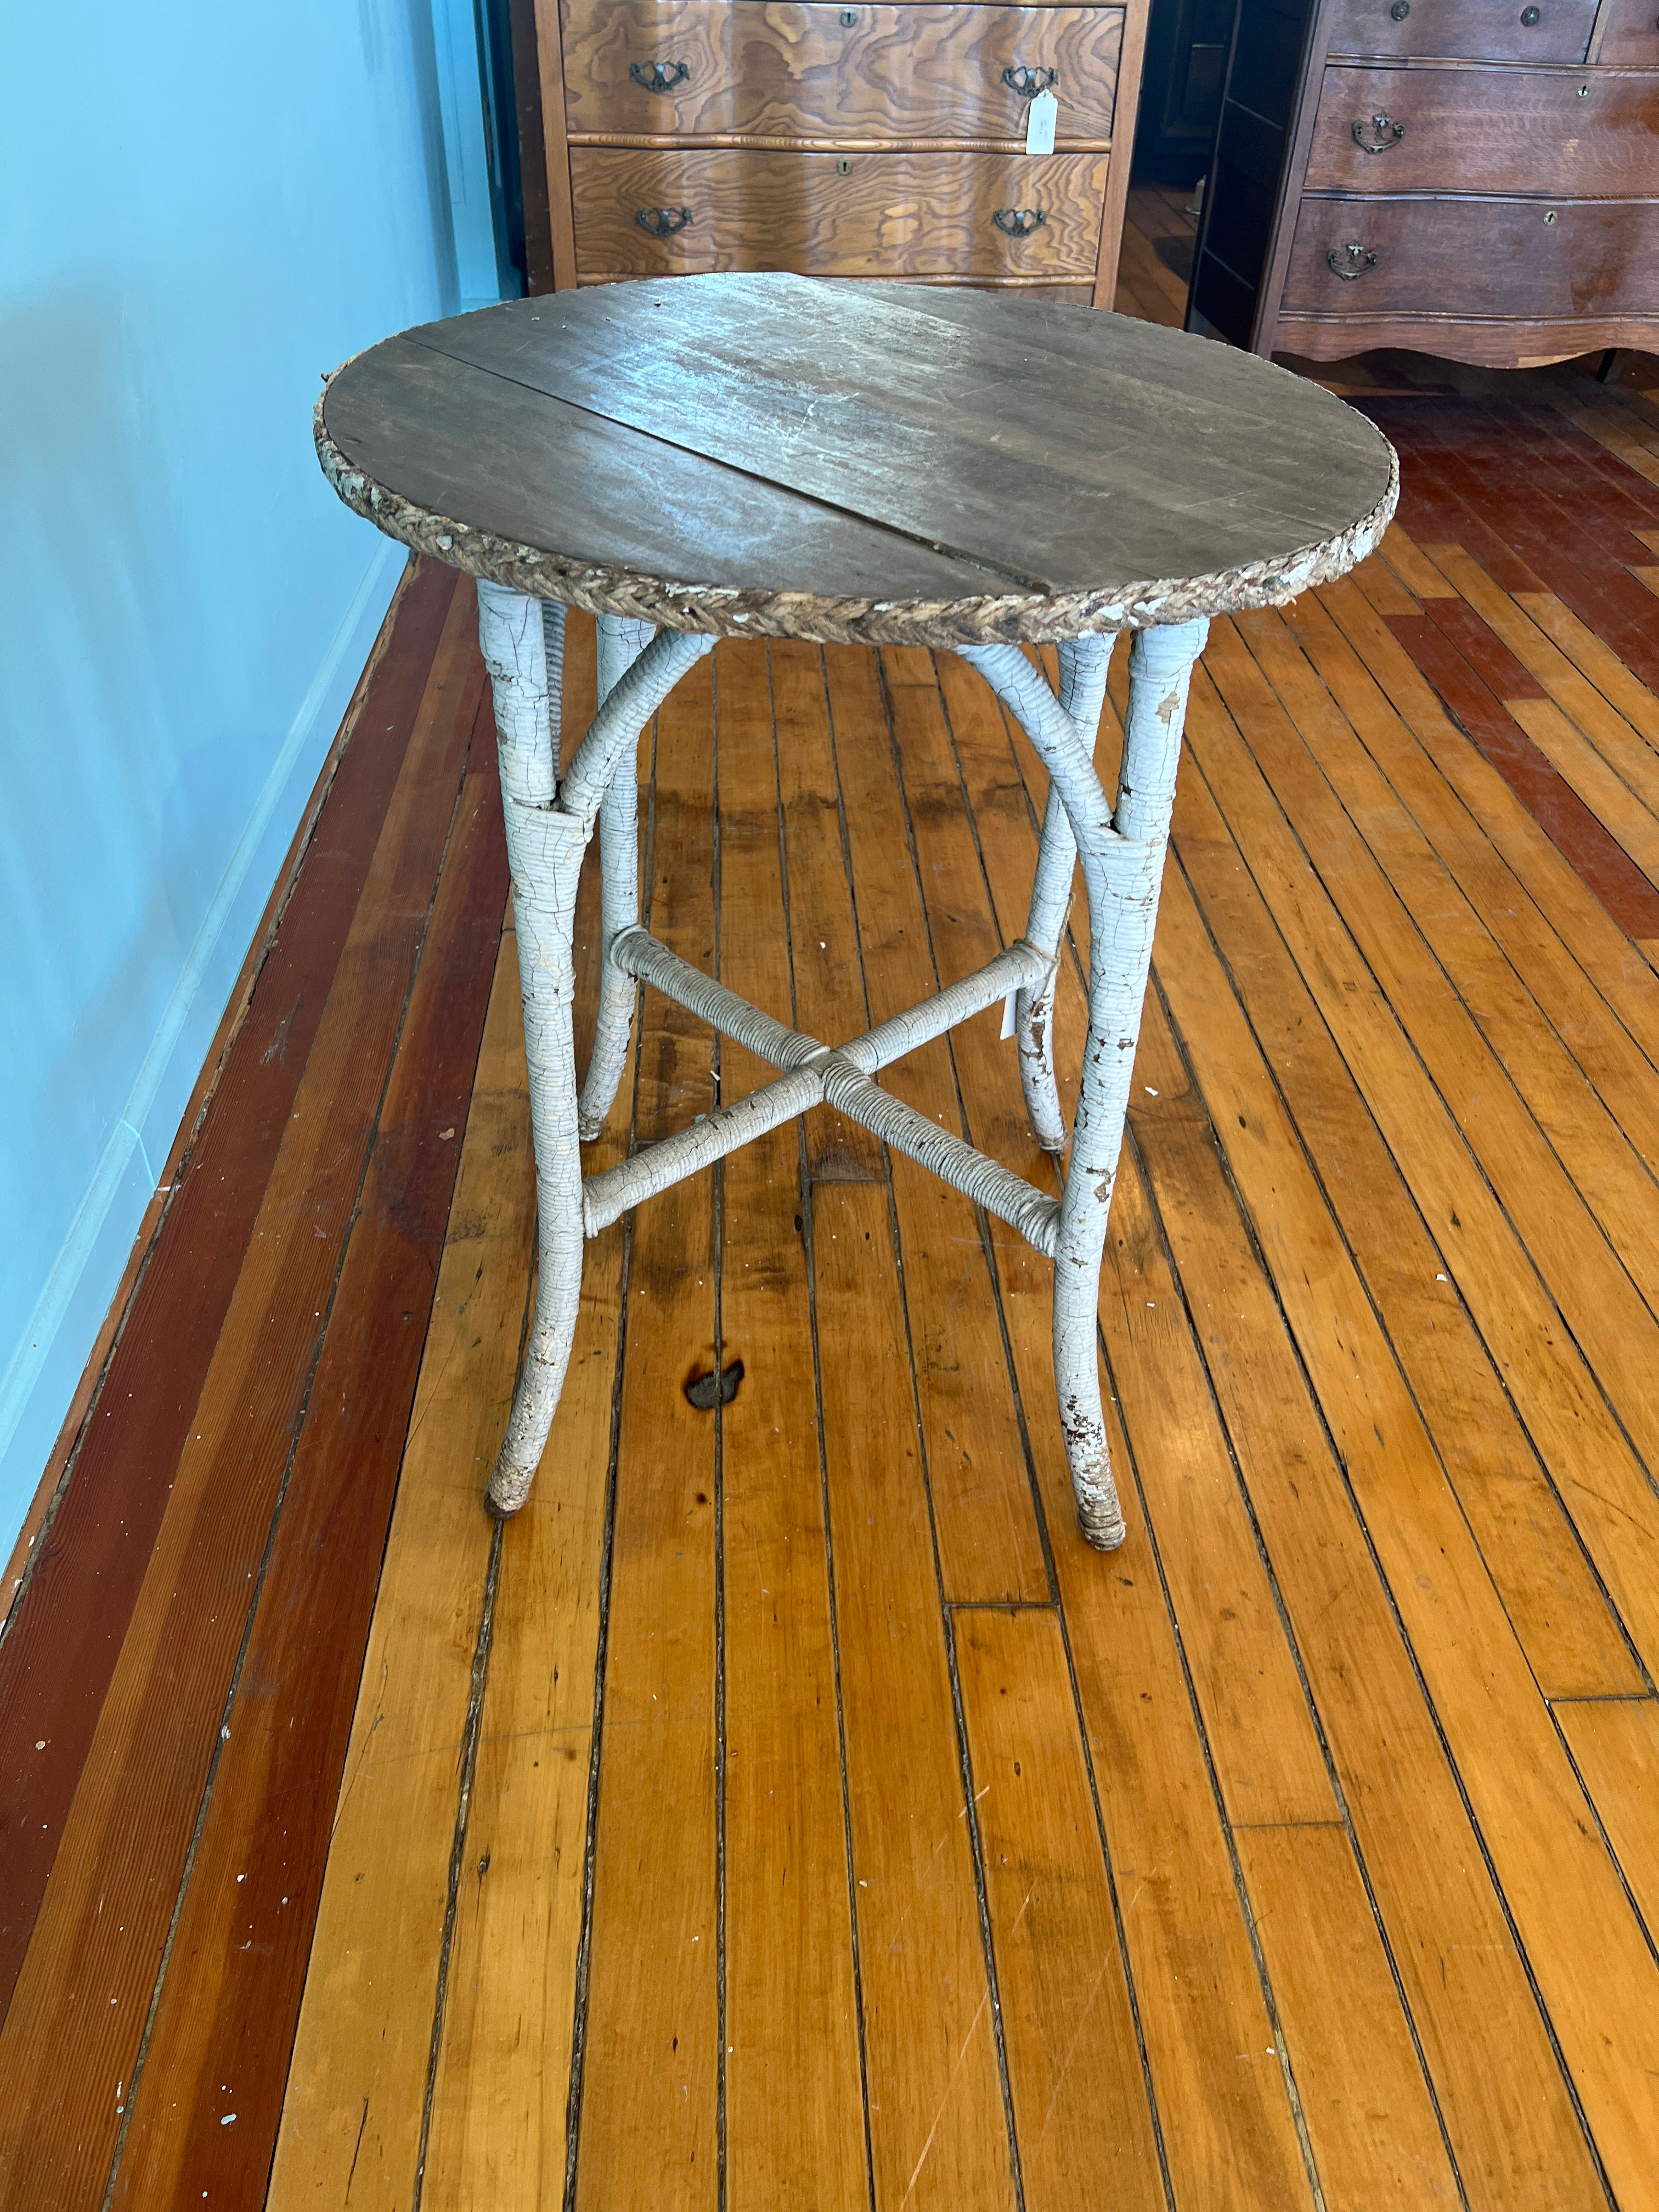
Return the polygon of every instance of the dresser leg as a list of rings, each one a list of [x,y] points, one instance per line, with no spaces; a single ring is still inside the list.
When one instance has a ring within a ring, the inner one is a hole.
[[[579,1103],[579,1133],[584,1142],[599,1135],[615,1098],[626,1062],[638,988],[635,979],[615,965],[610,951],[620,932],[640,922],[637,750],[623,755],[600,806],[599,830],[602,875],[602,969],[595,1041]],[[598,698],[601,707],[629,666],[637,659],[655,635],[653,624],[626,617],[598,617]]]
[[[960,647],[1022,721],[1048,770],[1081,860],[1088,895],[1091,927],[1089,1015],[1079,1094],[1057,1229],[1053,1332],[1057,1396],[1080,1529],[1092,1546],[1110,1550],[1124,1540],[1125,1527],[1110,1465],[1100,1387],[1097,1316],[1099,1278],[1150,963],[1191,670],[1207,635],[1207,623],[1200,621],[1136,633],[1131,647],[1129,709],[1115,804],[1109,802],[1091,763],[1093,726],[1073,718],[1018,649],[1005,646]],[[1067,653],[1069,695],[1077,716],[1098,712],[1103,691],[1105,658],[1073,647]],[[1052,904],[1063,846],[1050,838],[1045,813],[1046,888],[1040,865],[1038,894]]]

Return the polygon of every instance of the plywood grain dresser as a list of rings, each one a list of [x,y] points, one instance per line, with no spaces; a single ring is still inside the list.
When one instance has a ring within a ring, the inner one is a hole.
[[[1496,367],[1531,365],[1606,347],[1659,344],[1659,0],[1242,0],[1195,261],[1188,319],[1264,356],[1277,350],[1325,361],[1393,345]]]
[[[898,4],[825,4],[823,0],[535,0],[556,287],[673,273],[748,270],[1030,288],[1054,297],[1112,302],[1148,0],[1106,6],[961,4],[959,0],[898,0]],[[1048,90],[1058,102],[1052,151],[1038,151]]]

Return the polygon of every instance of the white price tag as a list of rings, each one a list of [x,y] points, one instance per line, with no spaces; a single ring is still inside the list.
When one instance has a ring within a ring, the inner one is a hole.
[[[1000,1036],[1003,1042],[1014,1036],[1016,1027],[1016,1014],[1017,992],[1010,992],[1005,1001]]]
[[[1036,94],[1028,106],[1025,150],[1028,155],[1041,155],[1054,153],[1058,105],[1057,97],[1052,89],[1046,89]]]

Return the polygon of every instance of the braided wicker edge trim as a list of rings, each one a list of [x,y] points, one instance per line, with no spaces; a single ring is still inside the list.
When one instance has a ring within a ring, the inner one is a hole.
[[[943,601],[885,601],[786,591],[687,584],[584,562],[495,536],[418,505],[368,475],[335,443],[324,423],[326,384],[314,410],[313,434],[323,472],[343,503],[389,536],[436,561],[535,597],[703,635],[783,635],[817,642],[937,646],[1005,641],[1055,642],[1088,634],[1148,628],[1288,604],[1310,587],[1340,578],[1375,550],[1395,511],[1399,493],[1399,458],[1386,440],[1389,480],[1372,510],[1346,531],[1285,556],[1196,577],[1152,580],[1086,593],[987,595]]]

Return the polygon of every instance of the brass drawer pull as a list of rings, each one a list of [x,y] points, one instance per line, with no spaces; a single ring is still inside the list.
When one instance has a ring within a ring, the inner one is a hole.
[[[1046,210],[1041,210],[1007,208],[994,210],[991,219],[997,228],[1010,237],[1026,238],[1047,222]]]
[[[1393,120],[1385,112],[1378,112],[1372,116],[1369,123],[1356,120],[1352,125],[1352,136],[1356,143],[1369,155],[1380,155],[1398,145],[1405,134],[1405,124]]]
[[[690,74],[688,64],[682,59],[665,64],[658,60],[647,64],[634,61],[629,67],[630,78],[648,91],[659,94],[667,94],[678,85],[688,81]]]
[[[635,210],[635,220],[636,225],[654,237],[665,238],[674,235],[692,222],[693,216],[689,207],[675,208],[641,208]]]
[[[1351,241],[1342,249],[1332,248],[1326,255],[1328,264],[1334,275],[1344,281],[1355,281],[1377,264],[1378,254],[1358,241]]]
[[[1002,70],[1002,82],[1022,98],[1028,100],[1035,99],[1040,93],[1055,87],[1059,80],[1058,70],[1050,68],[1030,68],[1021,65],[1010,65]]]

